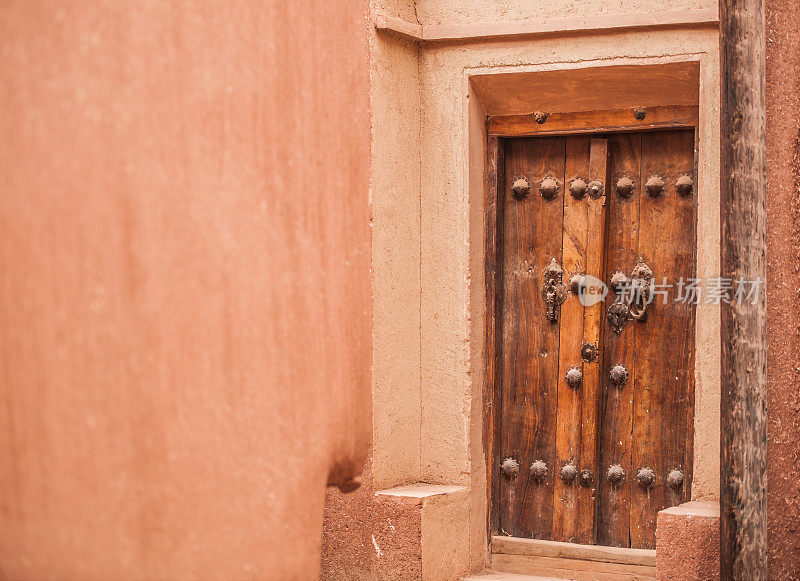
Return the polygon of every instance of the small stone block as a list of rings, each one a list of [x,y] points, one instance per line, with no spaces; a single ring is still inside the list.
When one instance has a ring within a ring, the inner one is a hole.
[[[703,581],[719,579],[719,505],[715,503],[694,501],[660,511],[657,517],[656,542],[657,580]]]

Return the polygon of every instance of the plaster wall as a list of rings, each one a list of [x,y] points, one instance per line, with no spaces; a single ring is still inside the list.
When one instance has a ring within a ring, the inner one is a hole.
[[[421,421],[420,362],[420,166],[419,147],[420,125],[420,87],[418,69],[418,45],[370,30],[371,61],[370,65],[371,133],[371,198],[373,237],[372,267],[373,271],[373,424],[374,488],[378,490],[420,480]],[[372,6],[373,13],[380,8],[403,18],[414,18],[414,3],[383,1]]]
[[[301,3],[182,1],[45,2],[26,0],[0,4],[0,130],[4,138],[0,153],[0,494],[0,579],[315,579],[318,575],[325,483],[342,481],[358,473],[368,444],[370,361],[368,46],[366,36],[366,2],[339,0],[308,6]]]

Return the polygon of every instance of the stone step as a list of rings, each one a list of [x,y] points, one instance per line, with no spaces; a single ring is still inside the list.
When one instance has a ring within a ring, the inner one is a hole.
[[[600,546],[496,536],[492,540],[491,571],[498,573],[512,574],[550,579],[570,579],[578,581],[656,581],[656,555],[654,550],[630,549]]]
[[[564,578],[536,576],[520,574],[486,571],[486,572],[463,578],[462,581],[562,581]]]

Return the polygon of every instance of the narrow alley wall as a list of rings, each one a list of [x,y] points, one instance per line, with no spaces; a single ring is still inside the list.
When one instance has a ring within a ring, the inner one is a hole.
[[[325,485],[359,472],[369,432],[370,333],[368,52],[365,2],[340,0],[319,3],[187,1],[46,2],[25,0],[0,5],[0,129],[4,138],[0,153],[0,358],[0,579],[312,579],[318,576]]]

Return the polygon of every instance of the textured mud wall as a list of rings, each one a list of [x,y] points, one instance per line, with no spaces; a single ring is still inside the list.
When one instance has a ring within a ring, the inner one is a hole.
[[[382,495],[376,496],[372,487],[368,483],[372,481],[371,470],[366,470],[365,475],[367,483],[354,493],[345,495],[335,489],[329,489],[326,498],[322,556],[321,581],[408,581],[422,578],[423,564],[421,548],[422,526],[421,499],[412,499],[397,501]]]
[[[0,129],[4,138],[0,153],[0,358],[0,579],[313,579],[318,575],[324,489],[330,475],[344,479],[360,467],[369,423],[370,342],[368,49],[362,0],[313,3],[234,1],[3,2],[0,8]]]
[[[800,395],[798,388],[800,369],[800,308],[798,303],[800,288],[800,207],[797,202],[800,191],[800,97],[800,40],[795,26],[800,19],[800,4],[794,0],[766,0],[767,26],[766,58],[767,100],[767,240],[768,434],[768,493],[767,497],[768,517],[769,578],[785,580],[800,579]]]
[[[420,286],[419,107],[418,46],[406,41],[378,33],[369,26],[371,126],[371,190],[373,302],[372,321],[372,393],[373,417],[369,469],[365,472],[361,489],[348,496],[332,488],[326,496],[322,559],[322,579],[333,581],[362,581],[374,579],[418,579],[422,573],[420,510],[376,497],[375,491],[418,481],[420,466]],[[413,0],[375,0],[370,11],[383,10],[410,21],[415,21]]]

